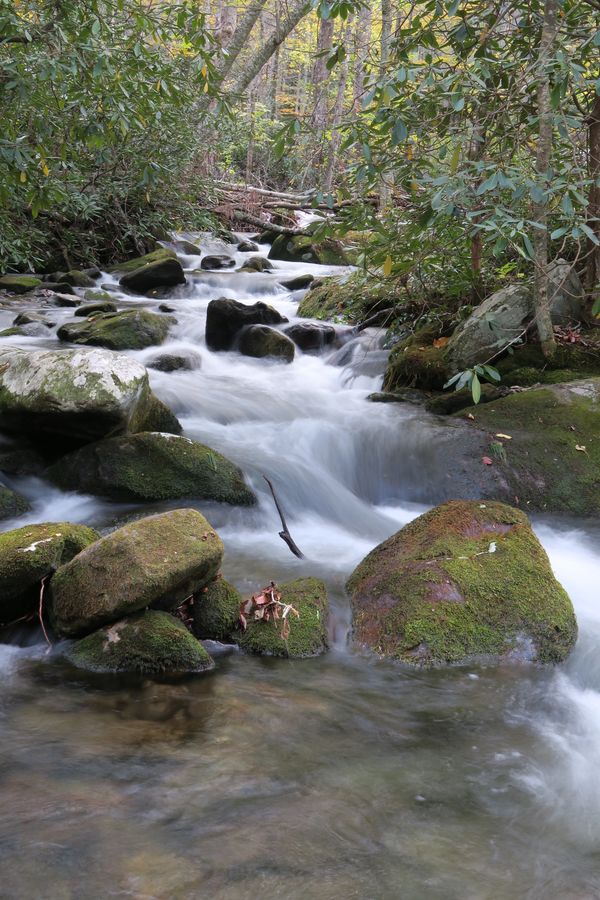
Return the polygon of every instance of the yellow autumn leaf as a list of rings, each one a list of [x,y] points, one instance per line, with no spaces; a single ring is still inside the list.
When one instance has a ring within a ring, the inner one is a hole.
[[[47,164],[45,160],[42,160],[40,164],[41,170],[45,177],[48,177],[50,173]]]
[[[208,73],[208,69],[206,64],[204,64],[201,69],[201,75],[205,78],[206,78]]]
[[[25,171],[21,171],[20,174],[20,181],[21,183],[25,183],[27,180],[27,176]]]
[[[502,433],[497,433],[496,436],[497,437],[502,439],[511,440],[512,440],[512,436]]]
[[[406,152],[406,156],[408,160],[412,160],[414,156],[414,149],[412,145],[413,144],[408,144]]]
[[[383,269],[383,273],[386,277],[390,275],[392,270],[392,259],[390,255],[388,255],[384,263]]]
[[[460,158],[461,148],[460,144],[458,144],[453,152],[450,163],[450,173],[455,174],[457,170]]]

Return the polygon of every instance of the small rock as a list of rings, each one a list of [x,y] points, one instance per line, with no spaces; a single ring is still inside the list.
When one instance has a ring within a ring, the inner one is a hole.
[[[285,281],[280,282],[282,286],[290,291],[294,291],[299,290],[306,289],[315,281],[314,275],[307,273]]]
[[[162,354],[146,361],[146,367],[159,371],[167,373],[184,370],[189,371],[196,370],[201,368],[202,360],[200,354],[191,351],[184,354]]]
[[[244,355],[258,358],[271,357],[281,359],[287,363],[291,363],[295,355],[295,345],[290,339],[280,332],[265,325],[249,325],[241,331],[239,342],[239,351]]]
[[[284,333],[290,337],[299,348],[305,351],[316,350],[320,350],[324,347],[334,343],[336,336],[336,331],[334,327],[328,325],[307,322],[293,325],[285,329]]]
[[[208,255],[201,260],[200,267],[204,270],[218,270],[234,268],[235,266],[235,260],[231,257],[224,255]]]
[[[245,253],[257,252],[259,249],[258,245],[252,241],[241,241],[237,246],[237,251]]]
[[[270,261],[264,257],[260,256],[254,256],[246,260],[240,270],[241,271],[256,272],[267,272],[272,271],[274,267]]]

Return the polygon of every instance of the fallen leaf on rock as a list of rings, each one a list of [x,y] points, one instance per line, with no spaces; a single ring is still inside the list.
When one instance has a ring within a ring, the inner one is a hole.
[[[495,435],[497,436],[496,437],[508,440],[512,440],[512,436],[503,433],[499,433]]]
[[[473,414],[469,413],[467,414],[467,418],[474,421],[475,420],[475,416]]]
[[[483,464],[488,465],[486,466],[491,466],[493,463],[492,459],[486,456],[485,455],[482,459]]]
[[[587,453],[587,449],[586,446],[577,444],[575,447],[575,448],[577,451]]]
[[[449,342],[449,337],[441,337],[433,340],[433,347],[438,349],[446,346]]]

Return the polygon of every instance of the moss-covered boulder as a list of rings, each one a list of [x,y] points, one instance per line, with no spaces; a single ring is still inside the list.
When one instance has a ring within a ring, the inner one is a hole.
[[[453,416],[453,423],[464,422],[463,427],[454,431],[456,444],[447,451],[451,469],[458,468],[459,461],[471,457],[472,467],[487,468],[496,478],[481,495],[505,498],[513,502],[516,496],[521,504],[531,510],[572,513],[577,515],[596,516],[600,514],[600,377],[520,391],[477,407],[470,407]],[[492,462],[491,466],[481,467],[481,447]]]
[[[100,313],[113,313],[117,312],[117,304],[112,300],[104,300],[81,305],[73,314],[78,317],[88,317]]]
[[[175,251],[161,246],[150,253],[121,262],[109,267],[108,271],[112,273],[121,275],[133,272],[142,268],[147,265],[167,259],[177,259],[177,255]]]
[[[119,312],[99,313],[89,317],[84,322],[68,322],[59,328],[57,334],[60,340],[67,342],[90,346],[97,346],[116,351],[131,349],[140,349],[164,343],[170,327],[175,321],[172,317],[158,315],[142,309],[135,309]]]
[[[194,673],[206,671],[214,667],[214,662],[202,645],[187,629],[182,622],[165,612],[149,610],[124,619],[96,631],[72,644],[65,653],[67,657],[75,666],[89,671],[103,673],[129,673],[149,676],[153,675]]]
[[[484,660],[497,662],[528,661],[555,663],[563,661],[576,643],[577,627],[571,600],[553,575],[546,553],[535,536],[524,513],[498,502],[451,501],[422,515],[373,550],[354,571],[348,582],[352,605],[354,640],[379,654],[417,666],[435,666]]]
[[[110,434],[144,431],[181,431],[181,427],[171,412],[151,391],[146,370],[142,365],[126,356],[99,349],[86,349],[55,351],[32,351],[17,349],[0,349],[0,428],[7,431],[24,433],[43,441],[47,435],[61,436],[76,444],[93,441]]]
[[[310,235],[290,235],[280,234],[274,240],[268,255],[269,259],[293,262],[305,262],[313,264],[334,265],[349,265],[349,260],[341,242],[335,239],[328,238],[321,240],[317,240]]]
[[[439,329],[435,326],[426,326],[395,345],[390,355],[383,382],[383,391],[393,392],[402,387],[417,387],[421,389],[441,390],[449,378],[456,370],[452,368],[446,356],[444,348],[435,347],[433,342],[439,335]]]
[[[273,271],[274,266],[267,258],[257,255],[251,257],[245,261],[240,270],[240,271],[257,272],[261,273]]]
[[[11,489],[0,481],[0,520],[11,518],[22,514],[26,512],[31,508],[29,503],[26,498]]]
[[[96,303],[114,302],[114,295],[107,290],[94,289],[84,291],[84,298],[89,304]]]
[[[244,481],[241,470],[218,452],[204,445],[184,437],[160,433],[138,433],[100,441],[72,452],[51,466],[47,473],[53,482],[65,490],[75,490],[109,497],[119,500],[156,500],[177,499],[183,497],[221,502],[236,505],[253,505],[256,501],[256,497]]]
[[[6,275],[0,277],[0,289],[15,294],[22,294],[27,293],[42,285],[41,279],[35,276],[27,275]]]
[[[300,317],[323,319],[337,319],[354,324],[358,323],[380,312],[384,314],[387,310],[387,321],[389,321],[389,310],[398,303],[402,295],[402,287],[392,280],[380,281],[373,279],[365,279],[360,273],[354,273],[348,277],[340,278],[333,277],[314,280],[299,304],[298,313]]]
[[[178,509],[134,521],[98,540],[57,571],[52,580],[51,616],[56,629],[60,634],[71,636],[89,633],[97,628],[148,606],[170,609],[187,597],[201,590],[217,574],[223,554],[223,544],[206,519],[194,509]]]
[[[282,604],[290,604],[299,612],[299,617],[290,614],[290,632],[286,641],[281,636],[281,622],[275,624],[262,621],[249,621],[246,631],[237,632],[237,640],[241,649],[249,653],[262,655],[295,658],[317,657],[328,649],[327,623],[328,619],[328,599],[325,585],[317,579],[308,577],[296,579],[279,586]]]
[[[95,284],[95,279],[85,272],[78,270],[72,270],[63,274],[59,281],[63,281],[74,287],[85,288],[92,288]]]
[[[206,329],[206,342],[208,347],[213,350],[227,350],[231,349],[240,331],[246,326],[258,324],[263,325],[270,325],[284,323],[288,321],[286,317],[282,316],[276,309],[261,301],[251,305],[227,298],[219,298],[209,302],[207,310]]]
[[[198,638],[226,642],[230,642],[238,627],[242,598],[237,589],[219,575],[195,598],[193,610],[193,624],[194,632]]]
[[[287,363],[291,363],[295,355],[295,343],[279,331],[264,325],[252,325],[243,329],[240,334],[238,348],[243,355],[258,358],[270,357],[282,360]]]
[[[84,526],[67,523],[45,523],[27,526],[0,534],[0,624],[6,624],[34,611],[39,603],[40,583],[43,578],[65,563],[98,538],[97,532]]]
[[[177,258],[165,257],[152,262],[149,262],[142,266],[121,276],[119,283],[124,289],[137,293],[146,293],[154,289],[180,285],[186,282],[185,275],[181,264]]]

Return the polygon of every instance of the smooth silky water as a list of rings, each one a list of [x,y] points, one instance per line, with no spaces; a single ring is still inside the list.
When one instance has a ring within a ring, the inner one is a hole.
[[[559,670],[514,666],[412,671],[348,648],[349,608],[343,585],[356,563],[376,544],[431,504],[452,497],[452,475],[444,454],[443,425],[411,405],[368,403],[366,395],[380,387],[382,358],[378,334],[370,332],[322,355],[298,354],[292,365],[208,352],[203,340],[207,301],[218,296],[272,303],[293,321],[299,297],[282,290],[277,281],[303,272],[328,273],[323,267],[277,263],[276,274],[207,273],[168,293],[178,322],[167,345],[130,354],[144,363],[162,352],[192,351],[203,356],[200,370],[165,374],[149,369],[154,391],[176,411],[188,436],[211,445],[240,463],[259,496],[259,506],[246,510],[189,502],[135,506],[59,491],[37,478],[15,478],[10,482],[32,501],[33,512],[1,525],[6,529],[34,521],[71,520],[109,529],[135,515],[183,505],[200,507],[225,540],[224,574],[244,592],[304,574],[325,578],[332,598],[331,651],[317,660],[293,661],[245,657],[236,652],[219,655],[215,672],[174,683],[91,677],[46,654],[45,645],[0,646],[0,789],[0,898],[211,898],[233,900],[248,898],[397,899],[600,898],[600,529],[595,524],[547,520],[534,523],[558,576],[573,598],[581,634],[573,657]],[[296,560],[276,534],[281,527],[262,475],[272,478],[304,560]],[[57,347],[52,337],[3,338],[10,345]],[[0,329],[9,326],[20,302],[0,312]],[[158,306],[161,301],[121,297],[123,305]],[[50,310],[57,324],[70,317],[70,310]],[[197,268],[199,258],[181,257],[187,269]]]

